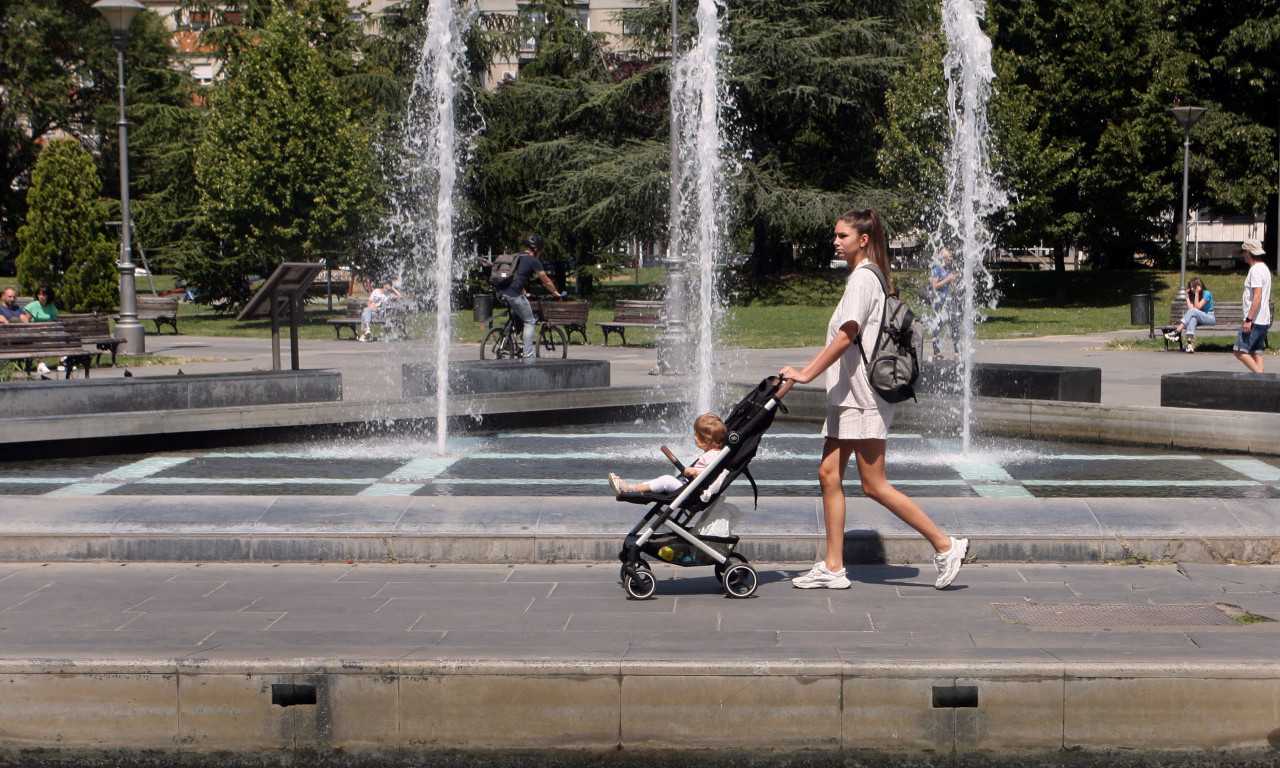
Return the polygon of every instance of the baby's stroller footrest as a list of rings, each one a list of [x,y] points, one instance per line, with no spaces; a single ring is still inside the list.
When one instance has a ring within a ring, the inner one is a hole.
[[[717,562],[701,550],[694,547],[684,539],[673,534],[655,536],[643,545],[642,552],[655,559],[683,566],[698,566],[713,565]],[[702,536],[698,539],[726,557],[733,551],[740,539],[735,536],[722,537],[710,536]]]

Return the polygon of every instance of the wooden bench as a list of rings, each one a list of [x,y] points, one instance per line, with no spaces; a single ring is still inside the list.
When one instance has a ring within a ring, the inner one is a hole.
[[[161,325],[166,324],[172,327],[175,334],[179,333],[176,323],[180,296],[152,296],[138,295],[136,299],[137,315],[139,321],[151,320],[155,323],[157,336],[161,333]]]
[[[622,346],[626,346],[625,329],[637,327],[646,328],[662,328],[664,324],[662,320],[664,305],[663,301],[618,300],[615,310],[613,320],[605,322],[597,322],[604,334],[604,345],[608,347],[609,333],[616,333],[622,338]]]
[[[65,369],[65,378],[70,378],[73,369],[82,368],[88,379],[91,360],[99,352],[95,349],[86,349],[81,343],[79,337],[71,333],[60,323],[18,323],[0,324],[0,361],[16,362],[28,376],[40,361],[52,358],[58,359]]]
[[[589,301],[565,301],[543,300],[541,306],[543,316],[547,323],[562,327],[571,342],[571,335],[576,332],[582,336],[583,344],[589,344],[587,333],[587,326],[589,311]]]
[[[1242,302],[1223,302],[1215,300],[1214,313],[1215,321],[1214,325],[1197,325],[1197,335],[1214,334],[1237,334],[1244,319]],[[1171,302],[1169,325],[1156,326],[1162,336],[1176,328],[1187,308],[1185,299],[1175,299]],[[1185,349],[1185,331],[1178,334],[1177,345],[1178,350]],[[1166,351],[1170,348],[1171,339],[1164,337]],[[1270,302],[1273,318],[1274,316],[1274,302]]]
[[[335,328],[335,338],[341,339],[340,331],[343,327],[350,328],[353,334],[353,339],[359,338],[364,308],[368,304],[368,299],[348,298],[345,317],[331,318],[326,321]],[[393,303],[385,307],[382,313],[384,320],[374,319],[372,325],[381,325],[392,333],[404,336],[406,313],[404,308]]]
[[[111,368],[116,366],[119,345],[125,344],[126,339],[112,336],[108,316],[96,313],[86,313],[84,314],[60,314],[56,321],[65,327],[70,334],[78,336],[82,345],[87,346],[92,345],[99,351],[95,363],[101,366],[101,355],[109,351],[111,358]]]

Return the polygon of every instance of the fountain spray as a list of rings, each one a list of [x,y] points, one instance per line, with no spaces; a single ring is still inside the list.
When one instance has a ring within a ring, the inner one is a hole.
[[[947,86],[947,111],[951,128],[946,163],[946,183],[940,232],[935,234],[936,252],[945,244],[958,253],[962,267],[961,282],[957,292],[961,302],[960,377],[962,389],[961,440],[962,450],[969,451],[972,407],[972,367],[976,324],[980,319],[977,310],[981,296],[994,296],[992,275],[984,267],[984,257],[991,249],[994,240],[985,220],[1005,204],[1007,196],[998,185],[990,166],[991,131],[988,120],[988,105],[994,73],[991,61],[991,42],[979,25],[986,9],[983,0],[944,0],[942,8],[943,30],[949,46],[943,63]]]
[[[463,37],[475,14],[474,6],[463,9],[457,0],[431,0],[424,24],[424,38],[401,130],[401,146],[390,214],[387,221],[387,241],[405,255],[399,262],[400,280],[411,296],[426,296],[435,309],[435,359],[437,447],[443,455],[447,438],[449,359],[452,333],[451,297],[454,280],[459,269],[454,233],[458,215],[458,170],[473,143],[473,137],[459,130],[455,106],[466,81]]]
[[[697,13],[698,35],[694,46],[679,58],[672,95],[672,109],[676,111],[679,127],[679,209],[672,212],[673,230],[678,228],[694,266],[689,281],[690,300],[686,304],[692,316],[694,373],[696,377],[695,409],[698,414],[714,410],[714,376],[715,336],[724,313],[723,300],[718,283],[717,267],[723,256],[727,211],[725,196],[723,149],[726,144],[721,111],[732,108],[720,62],[722,50],[721,23],[716,0],[699,0]]]

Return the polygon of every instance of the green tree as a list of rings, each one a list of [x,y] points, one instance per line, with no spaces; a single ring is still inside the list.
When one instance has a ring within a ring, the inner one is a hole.
[[[751,236],[755,272],[769,275],[792,265],[792,243],[801,244],[800,255],[807,264],[825,263],[829,256],[829,230],[837,216],[853,207],[874,206],[888,213],[894,198],[877,169],[881,125],[886,117],[886,91],[904,63],[902,53],[920,36],[920,5],[912,0],[751,0],[734,4],[728,15],[733,55],[729,83],[740,116],[745,154],[739,194],[741,215]]]
[[[1013,223],[1001,232],[1002,245],[1046,244],[1054,248],[1059,264],[1068,246],[1086,250],[1096,268],[1129,267],[1138,252],[1173,262],[1177,254],[1176,218],[1169,215],[1181,205],[1181,130],[1165,111],[1176,103],[1202,105],[1210,111],[1193,133],[1191,204],[1230,214],[1273,209],[1275,128],[1280,116],[1280,1],[1223,6],[1203,0],[1094,0],[1048,5],[1030,0],[990,0],[985,27],[992,39],[997,76],[992,106],[998,160],[1005,184],[1014,193],[1009,218]],[[891,95],[882,168],[903,189],[914,175],[935,186],[942,98],[940,74],[943,40],[920,47]],[[910,210],[924,212],[930,196],[916,195]]]
[[[103,94],[86,60],[88,38],[95,38],[102,47],[109,47],[106,24],[99,14],[81,0],[10,0],[0,4],[0,195],[0,251],[12,256],[12,239],[25,214],[25,197],[30,175],[45,142],[61,133],[82,136],[93,107],[102,102]]]
[[[353,119],[321,54],[307,42],[304,22],[290,12],[273,13],[254,45],[246,46],[229,61],[225,80],[211,90],[208,132],[197,153],[196,171],[202,215],[218,241],[217,251],[190,257],[183,265],[183,274],[214,294],[243,300],[248,277],[267,273],[283,261],[348,255],[378,210],[372,173],[374,167],[369,137]]]
[[[668,203],[668,118],[670,5],[654,3],[620,14],[635,50],[626,58],[608,55],[598,37],[578,28],[571,8],[562,0],[547,0],[526,6],[527,20],[502,39],[537,39],[537,52],[515,81],[482,102],[485,118],[475,196],[487,231],[510,244],[522,230],[547,231],[549,242],[580,259],[628,238],[650,240],[665,235]],[[736,109],[730,119],[739,138],[734,150],[741,170],[734,180],[732,228],[745,231],[757,273],[775,273],[792,264],[793,242],[802,244],[802,257],[814,264],[826,258],[825,236],[836,216],[854,205],[886,205],[892,197],[877,173],[878,123],[884,113],[884,95],[904,44],[916,34],[920,5],[914,0],[879,2],[855,0],[742,0],[727,10],[728,84]],[[693,2],[680,11],[682,39],[696,34]]]
[[[19,283],[23,291],[32,292],[43,283],[59,287],[60,301],[62,311],[79,312],[114,309],[118,299],[115,263],[116,249],[106,235],[106,207],[101,195],[101,185],[92,156],[73,139],[54,139],[41,154],[32,175],[27,222],[17,232],[20,251],[17,261]]]
[[[536,39],[536,53],[513,82],[477,96],[485,127],[477,146],[477,167],[471,188],[474,212],[481,232],[481,245],[503,250],[513,246],[524,232],[538,232],[547,240],[547,256],[560,264],[565,257],[578,264],[596,263],[617,243],[633,238],[652,240],[665,230],[667,200],[666,99],[665,69],[646,59],[608,54],[603,36],[581,28],[572,6],[564,0],[543,0],[523,7],[516,23],[489,25],[483,38],[487,50],[513,56],[525,39]]]
[[[209,236],[199,228],[196,187],[192,183],[195,153],[205,124],[206,111],[197,86],[181,64],[162,19],[154,13],[140,13],[130,27],[130,42],[125,53],[127,116],[129,120],[130,194],[135,253],[144,248],[151,269],[166,269],[181,262],[184,254],[202,247]],[[94,67],[104,73],[100,87],[113,98],[104,99],[91,113],[101,142],[97,157],[108,195],[114,200],[113,218],[118,220],[119,163],[116,49],[97,46],[90,57]]]

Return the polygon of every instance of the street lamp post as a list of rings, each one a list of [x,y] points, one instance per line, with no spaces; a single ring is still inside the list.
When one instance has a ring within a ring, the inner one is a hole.
[[[1203,116],[1207,109],[1198,107],[1175,107],[1167,110],[1184,130],[1184,167],[1182,193],[1181,266],[1179,291],[1178,298],[1185,299],[1186,280],[1185,276],[1188,232],[1188,196],[1189,172],[1190,130]]]
[[[119,142],[121,205],[121,254],[117,265],[119,272],[120,312],[115,331],[117,335],[125,340],[125,349],[131,354],[145,354],[145,330],[137,316],[135,269],[132,258],[128,150],[128,125],[125,112],[126,90],[124,71],[124,51],[129,39],[129,29],[134,17],[146,7],[136,0],[99,0],[92,6],[106,18],[111,30],[112,40],[118,52],[119,112]]]

